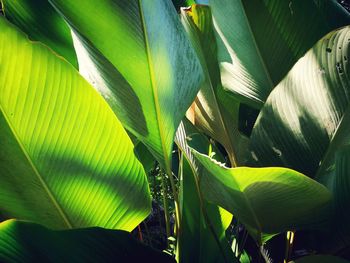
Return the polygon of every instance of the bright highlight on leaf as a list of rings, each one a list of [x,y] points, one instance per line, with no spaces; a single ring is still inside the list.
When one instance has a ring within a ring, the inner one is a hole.
[[[245,103],[256,108],[261,108],[272,90],[280,82],[293,66],[319,39],[332,30],[350,24],[350,15],[334,0],[311,1],[307,0],[280,1],[262,0],[210,0],[209,3],[212,9],[215,27],[217,31],[218,54],[221,65],[221,78],[224,87]]]
[[[305,226],[319,223],[322,219],[321,214],[327,211],[329,203],[331,199],[331,195],[327,188],[313,180],[295,171],[289,169],[276,167],[266,168],[255,168],[241,167],[228,169],[221,164],[200,153],[193,151],[195,158],[201,165],[199,174],[201,191],[206,199],[221,206],[229,211],[248,227],[248,229],[257,231],[257,236],[255,236],[259,242],[261,233],[276,233]]]
[[[205,263],[218,262],[225,262],[235,260],[234,255],[228,243],[225,233],[232,220],[232,215],[228,212],[215,204],[209,203],[200,196],[198,192],[197,185],[198,176],[197,164],[187,144],[186,138],[190,137],[192,142],[205,152],[208,150],[210,144],[208,140],[202,133],[195,137],[188,131],[195,128],[186,120],[180,124],[176,134],[175,141],[182,152],[182,156],[180,166],[180,190],[179,197],[181,213],[181,233],[179,234],[177,246],[177,260],[180,262],[201,262]]]
[[[336,150],[340,146],[349,141],[350,123],[350,69],[349,65],[350,51],[350,26],[329,33],[324,37],[298,61],[289,73],[270,95],[257,120],[252,134],[250,147],[251,155],[249,165],[260,166],[285,166],[299,171],[311,177],[321,178],[330,167]]]
[[[339,256],[349,259],[350,237],[349,218],[350,192],[350,77],[349,73],[350,17],[345,1],[335,0],[0,0],[0,219],[17,218],[0,223],[0,262],[140,262],[245,262],[345,262]],[[154,251],[131,239],[128,233],[116,229],[131,231],[141,242],[164,251],[172,256]],[[146,173],[150,180],[152,203]]]
[[[200,129],[223,145],[228,153],[229,158],[232,166],[242,165],[244,161],[243,157],[247,148],[248,139],[238,131],[239,114],[239,102],[231,98],[226,94],[221,85],[219,65],[217,58],[217,46],[215,40],[215,31],[213,25],[211,12],[209,6],[197,5],[192,5],[190,8],[182,9],[181,14],[182,21],[201,63],[204,70],[205,80],[190,110],[193,110],[193,124]]]
[[[81,72],[99,91],[103,95],[125,127],[137,136],[150,150],[163,167],[169,172],[172,146],[175,132],[187,109],[197,94],[202,77],[202,69],[170,0],[132,0],[115,0],[111,1],[101,0],[97,4],[93,1],[78,0],[71,2],[60,0],[50,0],[53,4],[71,26],[75,34],[75,40]]]
[[[30,220],[54,228],[65,228],[95,226],[124,229],[129,231],[136,227],[148,214],[150,209],[150,198],[148,184],[143,168],[134,155],[133,145],[122,126],[106,102],[78,73],[74,68],[43,45],[31,42],[13,26],[0,16],[0,165],[1,169],[0,184],[0,209],[3,216]]]

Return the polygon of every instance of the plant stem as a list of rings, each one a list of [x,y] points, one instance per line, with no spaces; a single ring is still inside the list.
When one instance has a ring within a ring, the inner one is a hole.
[[[234,150],[230,151],[231,150],[227,151],[228,157],[231,164],[231,168],[237,167],[238,166],[236,158],[233,152],[233,151]]]
[[[138,228],[139,238],[140,242],[143,242],[143,238],[141,228],[139,223]]]
[[[285,261],[288,262],[291,255],[294,239],[294,235],[295,235],[293,231],[287,231],[286,246],[285,257]]]
[[[177,233],[177,236],[180,231],[180,222],[181,214],[179,204],[178,195],[178,191],[176,190],[173,174],[169,165],[168,164],[166,169],[169,177],[171,187],[174,199],[175,207],[175,225]]]
[[[223,249],[219,239],[215,232],[213,225],[212,225],[208,215],[204,206],[203,196],[202,196],[199,183],[199,180],[196,174],[196,172],[192,165],[190,165],[195,182],[197,192],[200,202],[200,208],[204,218],[204,220],[215,240],[222,255],[225,262],[229,262],[229,261],[226,257],[225,253]],[[190,164],[190,161],[186,158],[184,154],[183,155],[187,160]]]
[[[143,223],[145,230],[148,240],[149,243],[148,243],[150,247],[153,247],[151,236],[151,235],[149,231],[148,227],[145,221],[141,222]]]
[[[161,171],[161,179],[163,196],[163,200],[164,212],[166,228],[167,242],[167,246],[169,246],[168,239],[171,235],[170,230],[170,219],[168,203],[167,196],[166,184],[166,180],[165,176]]]

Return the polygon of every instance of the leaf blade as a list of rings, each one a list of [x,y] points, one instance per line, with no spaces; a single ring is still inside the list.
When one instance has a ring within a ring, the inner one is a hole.
[[[184,33],[175,11],[170,1],[104,1],[97,6],[93,3],[81,3],[77,2],[71,5],[59,0],[50,1],[61,13],[77,34],[80,41],[84,42],[85,52],[90,59],[89,67],[95,66],[99,69],[94,72],[90,69],[86,69],[92,79],[102,77],[105,82],[101,85],[95,85],[110,104],[116,114],[122,121],[124,126],[138,137],[150,150],[163,167],[170,171],[170,159],[173,139],[176,129],[188,107],[194,98],[198,90],[198,85],[202,78],[202,71],[192,48]],[[101,21],[91,25],[89,18],[97,16],[108,18],[108,24]],[[103,35],[109,35],[108,41],[103,41]],[[116,72],[118,76],[118,80],[112,77]],[[80,12],[82,7],[85,12]],[[118,81],[122,83],[120,88]]]
[[[175,262],[170,256],[150,248],[138,242],[131,237],[129,233],[119,230],[110,230],[99,228],[86,228],[82,229],[54,231],[37,224],[21,221],[11,219],[0,223],[0,260],[6,262],[34,262],[43,261],[56,262],[63,261],[86,262],[90,261],[97,262],[109,262],[113,261],[126,262],[134,262],[142,260],[146,260],[160,262]],[[31,238],[35,236],[35,241]]]
[[[233,214],[249,228],[257,230],[257,236],[254,237],[259,241],[261,233],[274,233],[304,226],[319,220],[320,218],[315,219],[315,214],[322,213],[327,210],[328,205],[331,198],[331,194],[324,186],[297,172],[289,169],[276,167],[266,168],[252,168],[246,167],[228,168],[204,155],[193,150],[196,160],[203,166],[200,182],[201,188],[206,199],[221,206]],[[284,209],[288,206],[288,210]]]
[[[46,0],[39,0],[35,2],[35,6],[30,0],[13,1],[5,0],[3,2],[5,12],[5,16],[9,21],[17,26],[30,37],[33,41],[39,41],[47,45],[60,55],[69,61],[74,67],[77,67],[77,60],[74,49],[70,29],[52,7]]]
[[[337,28],[349,24],[350,16],[345,10],[341,9],[336,1],[256,1],[250,2],[242,1],[216,0],[210,2],[217,31],[217,39],[219,51],[219,60],[221,64],[222,82],[225,88],[233,93],[239,100],[255,108],[261,108],[271,91],[289,71],[299,58],[327,33]]]
[[[133,154],[133,146],[125,131],[111,109],[91,86],[68,63],[41,44],[32,42],[1,17],[0,22],[0,62],[1,66],[0,75],[1,137],[1,182],[3,186],[1,190],[0,207],[5,216],[36,221],[54,228],[78,227],[96,225],[111,228],[117,227],[131,231],[148,213],[150,208],[149,190],[144,170]],[[133,188],[138,189],[135,196],[129,196]],[[57,219],[60,213],[66,220]]]

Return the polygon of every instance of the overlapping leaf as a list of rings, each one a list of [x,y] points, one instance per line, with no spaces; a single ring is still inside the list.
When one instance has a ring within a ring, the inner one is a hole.
[[[181,15],[183,23],[196,51],[204,70],[205,77],[205,81],[192,107],[193,113],[193,120],[194,124],[213,138],[221,143],[227,151],[232,165],[236,166],[243,163],[243,152],[247,147],[247,140],[238,130],[238,124],[239,102],[232,99],[226,104],[221,101],[229,99],[222,89],[219,68],[217,58],[217,46],[216,46],[211,13],[208,6],[198,5],[194,5],[189,8],[181,10]],[[225,108],[229,103],[229,109]]]
[[[119,230],[108,230],[100,228],[90,228],[70,230],[54,231],[46,228],[37,224],[12,220],[10,220],[0,223],[0,261],[9,263],[14,262],[113,262],[176,262],[171,256],[152,249],[138,242],[131,237],[129,233]]]
[[[170,0],[157,0],[153,1],[137,0],[109,1],[105,0],[97,2],[81,0],[70,2],[59,0],[49,0],[53,4],[75,31],[75,40],[81,72],[99,91],[103,95],[125,127],[135,134],[150,150],[161,164],[170,173],[170,160],[173,140],[176,129],[199,89],[199,85],[202,79],[202,69],[180,22],[176,12]]]
[[[266,100],[272,90],[284,77],[301,56],[315,44],[319,39],[332,30],[350,23],[350,15],[334,0],[309,1],[301,0],[282,1],[276,0],[254,0],[250,1],[234,0],[212,0],[208,2],[212,9],[216,29],[219,52],[219,60],[221,64],[222,82],[224,87],[232,92],[246,103],[256,108],[260,108]]]
[[[331,167],[335,151],[349,139],[350,123],[349,119],[350,77],[349,59],[350,55],[350,27],[346,27],[330,33],[317,43],[293,68],[283,81],[277,86],[268,99],[258,118],[251,137],[251,159],[250,164],[261,166],[283,166],[292,168],[312,177],[321,177]]]
[[[210,204],[204,200],[199,192],[198,183],[197,164],[187,144],[188,139],[202,151],[207,152],[209,143],[205,137],[201,134],[195,138],[193,134],[188,134],[185,128],[192,125],[185,120],[185,125],[182,121],[177,131],[175,140],[182,153],[180,176],[180,192],[179,194],[181,214],[181,230],[179,234],[177,246],[177,257],[179,262],[230,262],[235,259],[227,240],[225,236],[225,231],[232,220],[232,215],[223,209],[214,204]]]
[[[307,226],[317,225],[324,219],[321,215],[328,210],[331,195],[327,188],[313,180],[295,171],[289,169],[276,167],[266,168],[257,168],[241,167],[229,169],[214,161],[207,156],[194,151],[195,159],[200,163],[201,169],[199,173],[201,190],[205,198],[211,202],[219,205],[229,211],[243,223],[244,223],[251,233],[255,232],[254,237],[260,242],[262,232],[267,233],[274,233]]]
[[[5,16],[10,22],[14,24],[27,34],[31,40],[39,41],[45,44],[55,51],[58,54],[62,56],[74,66],[77,67],[77,60],[73,46],[73,42],[69,27],[56,11],[52,7],[47,0],[36,0],[35,2],[31,0],[2,0],[5,12]]]
[[[31,42],[4,18],[0,17],[0,150],[0,211],[4,216],[30,220],[55,228],[95,226],[131,230],[146,217],[150,209],[150,196],[146,177],[143,168],[133,154],[133,145],[122,126],[106,102],[79,74],[70,64],[58,57],[50,50],[41,44]]]

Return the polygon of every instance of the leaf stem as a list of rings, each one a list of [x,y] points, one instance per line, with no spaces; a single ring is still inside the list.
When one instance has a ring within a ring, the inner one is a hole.
[[[164,215],[165,219],[166,230],[167,240],[167,246],[169,246],[168,239],[171,235],[170,230],[170,219],[168,202],[167,197],[167,192],[166,187],[165,176],[161,171],[161,181],[163,196]]]
[[[173,195],[175,206],[175,224],[177,235],[179,235],[180,231],[180,222],[181,214],[179,204],[178,196],[178,192],[176,189],[172,171],[171,171],[170,167],[167,161],[167,166],[166,171],[167,169],[167,174],[169,177],[171,188]]]

